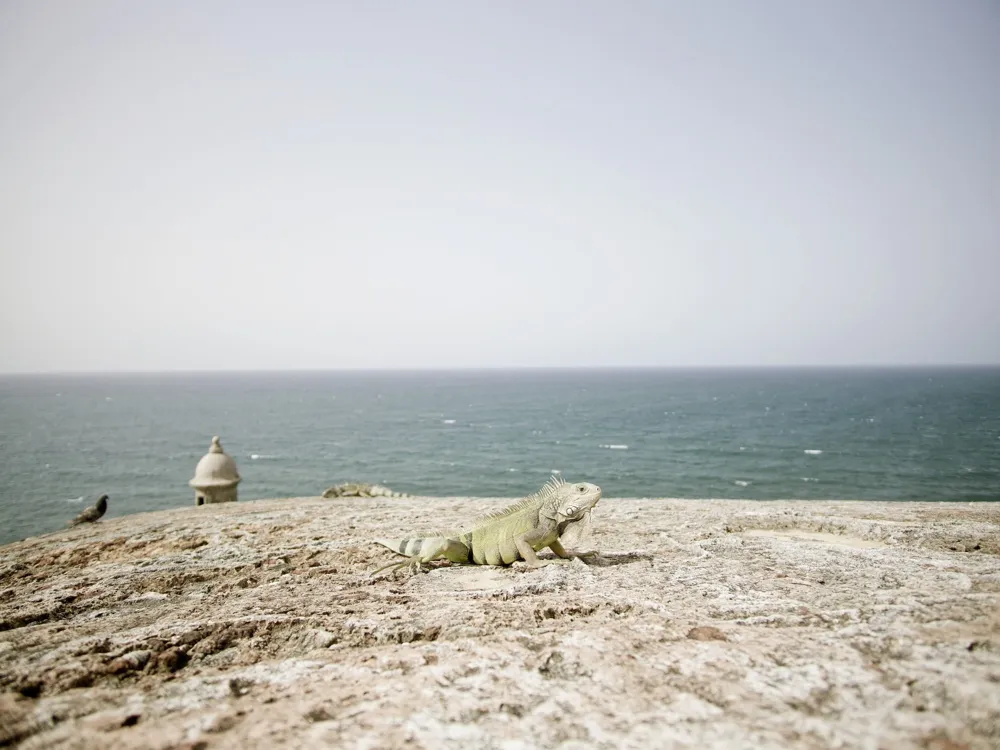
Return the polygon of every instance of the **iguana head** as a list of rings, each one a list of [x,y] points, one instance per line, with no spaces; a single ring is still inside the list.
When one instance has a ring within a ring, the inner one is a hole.
[[[602,492],[599,486],[585,482],[577,483],[567,483],[562,480],[555,480],[550,484],[553,488],[551,499],[545,503],[546,516],[560,523],[580,520],[588,514],[602,497]]]

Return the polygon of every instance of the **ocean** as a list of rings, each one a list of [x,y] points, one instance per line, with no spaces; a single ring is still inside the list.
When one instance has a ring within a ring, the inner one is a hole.
[[[316,495],[341,481],[378,482],[413,495],[515,497],[537,489],[552,473],[601,485],[607,497],[1000,501],[1000,368],[962,369],[561,370],[0,376],[0,544],[57,529],[103,492],[110,495],[108,517],[195,504],[187,482],[216,434],[243,474],[239,499]]]

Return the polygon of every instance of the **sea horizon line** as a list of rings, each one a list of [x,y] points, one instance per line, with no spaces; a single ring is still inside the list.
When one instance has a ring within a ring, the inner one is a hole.
[[[373,366],[314,368],[174,369],[71,370],[16,371],[0,372],[0,378],[63,377],[154,376],[297,375],[387,374],[570,373],[599,373],[606,372],[629,373],[654,372],[671,373],[808,372],[836,372],[967,371],[1000,370],[1000,363],[972,363],[808,364],[778,364],[756,365],[743,364],[721,365],[563,365],[458,366],[448,367],[410,366],[390,367]]]

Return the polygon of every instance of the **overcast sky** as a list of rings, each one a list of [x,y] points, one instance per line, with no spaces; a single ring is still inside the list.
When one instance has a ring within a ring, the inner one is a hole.
[[[994,0],[704,0],[631,2],[578,0],[299,2],[5,0],[0,12],[0,371],[667,365],[1000,363],[1000,5]]]

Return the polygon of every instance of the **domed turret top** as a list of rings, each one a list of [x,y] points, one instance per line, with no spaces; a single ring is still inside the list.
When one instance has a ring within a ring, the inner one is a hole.
[[[231,487],[235,487],[241,480],[235,461],[222,448],[219,436],[214,436],[209,451],[197,464],[194,477],[188,482],[194,489],[219,489]]]

